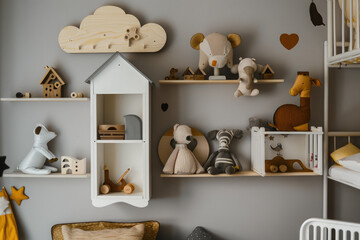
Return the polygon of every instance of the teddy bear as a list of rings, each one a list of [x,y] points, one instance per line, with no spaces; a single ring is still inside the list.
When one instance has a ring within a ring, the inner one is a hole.
[[[260,93],[258,89],[254,89],[254,83],[257,83],[257,79],[254,76],[255,72],[260,71],[264,67],[261,65],[257,64],[255,59],[253,58],[243,58],[245,59],[240,58],[240,63],[238,64],[239,84],[238,88],[235,92],[234,95],[235,97],[246,96],[256,96]]]
[[[242,168],[240,163],[234,154],[230,152],[229,146],[233,138],[239,139],[242,138],[243,132],[237,129],[233,130],[224,129],[222,130],[213,130],[208,133],[208,138],[212,140],[216,138],[219,142],[219,149],[210,155],[210,156],[204,165],[204,168],[209,174],[214,175],[221,173],[232,174],[239,170]]]
[[[49,142],[57,136],[54,132],[49,131],[45,126],[41,124],[37,124],[34,131],[34,143],[32,148],[30,151],[22,161],[18,167],[18,169],[27,174],[39,174],[44,175],[49,174],[52,172],[57,172],[58,170],[57,168],[45,165],[44,166],[45,162],[48,158],[51,161],[57,161],[56,157],[48,148],[47,143]]]
[[[195,174],[204,173],[205,171],[193,153],[188,147],[192,140],[192,132],[190,126],[175,124],[174,127],[174,139],[176,143],[173,151],[169,157],[162,171],[167,174]]]

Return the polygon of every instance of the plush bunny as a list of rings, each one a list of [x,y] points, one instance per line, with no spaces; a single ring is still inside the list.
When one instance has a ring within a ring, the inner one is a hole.
[[[22,161],[18,167],[18,169],[25,173],[30,174],[42,174],[44,175],[49,174],[52,172],[57,172],[58,169],[54,167],[44,165],[47,158],[51,161],[56,161],[57,159],[55,155],[50,151],[48,149],[47,143],[56,137],[56,135],[54,132],[50,132],[43,124],[37,124],[34,133],[34,143],[32,148],[25,158]]]
[[[209,79],[226,79],[226,76],[220,76],[219,77],[220,73],[219,69],[224,67],[226,64],[230,70],[233,66],[233,48],[239,46],[241,42],[241,37],[237,34],[228,34],[228,37],[218,33],[211,33],[205,37],[202,33],[196,33],[191,39],[190,43],[193,48],[200,51],[199,62],[199,69],[203,70],[210,65],[214,70],[214,76],[210,76]]]
[[[174,139],[176,142],[175,148],[169,157],[162,171],[167,174],[190,174],[201,173],[205,172],[203,168],[196,158],[192,151],[188,148],[188,144],[190,144],[192,139],[192,135],[191,128],[185,125],[174,124]]]
[[[253,58],[243,58],[245,59],[240,58],[240,63],[238,64],[239,84],[238,88],[235,92],[234,95],[235,97],[246,96],[255,96],[259,94],[259,90],[258,89],[254,89],[254,83],[257,83],[257,79],[254,76],[255,72],[260,71],[263,66],[261,65],[256,64],[256,60]]]
[[[208,133],[208,137],[212,140],[216,138],[219,142],[219,148],[217,152],[212,153],[204,165],[204,169],[209,173],[213,175],[221,173],[233,174],[237,170],[241,170],[241,165],[240,163],[234,154],[230,152],[229,147],[231,140],[234,138],[240,139],[244,133],[240,130],[229,130],[225,129],[223,130],[214,130]]]

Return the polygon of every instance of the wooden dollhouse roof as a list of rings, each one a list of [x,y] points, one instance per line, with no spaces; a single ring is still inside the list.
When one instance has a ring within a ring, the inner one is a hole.
[[[40,82],[41,86],[42,84],[46,84],[50,81],[49,80],[48,78],[49,74],[53,73],[56,77],[57,78],[53,80],[57,80],[56,79],[62,84],[60,85],[65,85],[65,83],[59,75],[55,70],[53,67],[46,66],[44,67],[47,71]]]
[[[201,75],[201,74],[205,76],[206,76],[206,73],[201,69],[199,68],[198,67],[194,73],[194,75]]]
[[[139,70],[120,53],[118,52],[116,52],[103,64],[85,81],[86,83],[90,84],[91,81],[111,63],[115,58],[119,57],[121,58],[129,65],[135,70],[144,78],[151,84],[153,83],[148,77]]]
[[[183,73],[182,76],[187,75],[194,75],[194,71],[189,67],[187,67]]]
[[[262,72],[262,74],[264,74],[268,72],[269,70],[270,72],[270,73],[274,74],[275,73],[271,67],[267,64],[264,68]]]

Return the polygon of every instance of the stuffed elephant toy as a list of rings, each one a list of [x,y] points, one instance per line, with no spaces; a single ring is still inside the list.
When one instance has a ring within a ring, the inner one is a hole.
[[[238,89],[235,91],[234,95],[235,97],[246,96],[256,96],[259,94],[259,90],[254,88],[254,83],[257,83],[257,80],[254,75],[257,72],[262,70],[263,66],[256,63],[256,60],[253,58],[243,58],[245,59],[240,58],[240,63],[238,64],[239,84]]]
[[[223,68],[226,64],[230,70],[233,66],[233,48],[239,46],[241,42],[241,37],[237,34],[228,34],[228,37],[218,33],[211,33],[205,37],[202,33],[196,33],[191,39],[191,44],[192,48],[200,51],[199,62],[199,69],[203,70],[210,65],[214,70],[214,76],[210,76],[209,80],[210,79],[226,79],[224,75],[220,77],[220,68]],[[217,75],[219,77],[213,77]]]
[[[242,138],[243,132],[237,129],[233,130],[224,129],[222,130],[214,130],[209,132],[208,135],[209,139],[213,140],[216,139],[219,141],[219,149],[210,155],[210,156],[204,165],[204,169],[210,174],[215,175],[221,173],[232,174],[236,172],[237,170],[241,170],[241,165],[240,163],[234,154],[230,152],[229,146],[233,138],[239,139]]]
[[[49,142],[57,136],[54,132],[50,132],[44,125],[40,124],[35,126],[34,135],[34,143],[32,148],[30,151],[22,161],[18,167],[18,169],[27,174],[39,174],[44,175],[49,174],[52,172],[57,172],[58,170],[57,168],[45,165],[44,165],[47,159],[51,161],[56,161],[57,159],[55,155],[48,149],[47,143]]]

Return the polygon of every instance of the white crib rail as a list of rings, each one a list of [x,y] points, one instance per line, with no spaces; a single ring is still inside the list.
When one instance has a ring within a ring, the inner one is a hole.
[[[315,218],[310,218],[303,223],[300,229],[300,240],[356,240],[360,240],[360,224],[341,221],[323,219]]]

